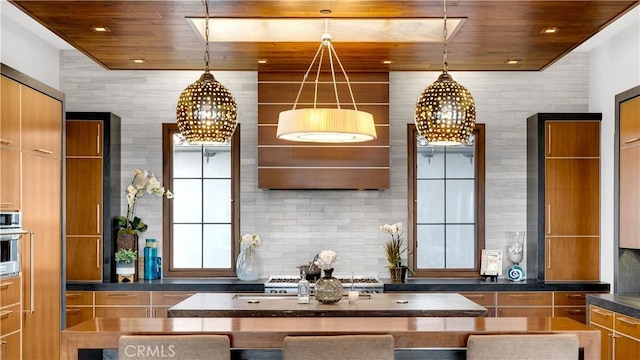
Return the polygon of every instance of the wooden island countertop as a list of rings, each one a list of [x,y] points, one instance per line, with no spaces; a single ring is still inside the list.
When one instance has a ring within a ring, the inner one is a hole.
[[[350,304],[346,296],[336,304],[321,304],[312,297],[310,304],[298,304],[296,294],[248,294],[226,293],[197,293],[167,310],[169,317],[309,317],[476,317],[487,316],[487,309],[459,294],[453,293],[404,293],[362,294],[356,304]]]

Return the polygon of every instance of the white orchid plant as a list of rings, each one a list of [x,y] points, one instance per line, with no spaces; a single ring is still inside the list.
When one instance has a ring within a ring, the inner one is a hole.
[[[392,225],[386,224],[379,227],[380,231],[389,233],[391,235],[391,239],[384,246],[388,263],[388,268],[397,268],[402,267],[402,255],[406,252],[407,248],[403,248],[403,240],[401,236],[403,232],[403,224],[399,222]]]
[[[174,197],[172,192],[164,189],[154,175],[150,175],[146,170],[134,169],[134,177],[131,183],[127,188],[125,196],[127,200],[127,212],[126,216],[121,216],[119,220],[119,233],[135,234],[137,232],[145,232],[148,226],[138,217],[134,215],[137,200],[143,196],[145,192],[151,194],[161,197],[166,196],[168,200]]]
[[[315,265],[324,270],[328,270],[333,268],[333,264],[336,260],[337,258],[337,254],[335,251],[331,250],[322,250],[318,255],[317,259],[314,262]]]
[[[241,252],[246,250],[250,252],[251,251],[256,248],[256,247],[261,245],[261,237],[257,234],[251,234],[247,233],[240,237],[241,248]]]

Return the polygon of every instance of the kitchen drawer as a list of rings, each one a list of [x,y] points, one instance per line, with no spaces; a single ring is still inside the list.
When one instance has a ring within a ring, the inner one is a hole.
[[[554,306],[561,305],[567,305],[586,306],[586,292],[554,292]]]
[[[85,321],[93,318],[93,307],[75,307],[71,306],[66,308],[66,328],[71,327]]]
[[[590,304],[589,315],[589,319],[591,323],[597,324],[609,329],[613,329],[614,319],[613,312]]]
[[[146,318],[150,317],[150,307],[95,307],[95,317],[98,318]]]
[[[151,302],[153,306],[160,306],[165,305],[172,306],[186,299],[195,294],[195,292],[168,291],[153,291],[152,294],[152,302]]]
[[[554,317],[565,317],[570,318],[579,322],[586,324],[586,306],[555,306],[554,309]]]
[[[0,348],[1,360],[13,360],[22,359],[21,354],[21,332],[15,332],[15,333],[0,338]]]
[[[66,305],[93,305],[93,291],[67,291],[66,294]]]
[[[469,292],[467,293],[459,293],[462,295],[476,303],[482,306],[496,306],[496,294],[493,292]]]
[[[10,305],[15,304],[20,302],[20,296],[21,286],[20,277],[13,277],[0,280],[0,307],[4,307]]]
[[[155,318],[168,318],[168,311],[169,307],[154,307],[152,310],[152,317]]]
[[[552,307],[503,307],[498,309],[498,317],[551,317],[553,312]]]
[[[123,291],[119,292],[107,291],[96,291],[95,294],[95,303],[97,306],[102,305],[150,305],[150,292]]]
[[[635,338],[640,340],[640,319],[619,314],[615,312],[614,317],[614,329],[615,331]]]
[[[552,292],[529,292],[507,293],[498,292],[497,297],[498,306],[552,306]]]
[[[17,304],[0,310],[0,334],[7,334],[16,331],[20,329],[21,311],[20,304]]]

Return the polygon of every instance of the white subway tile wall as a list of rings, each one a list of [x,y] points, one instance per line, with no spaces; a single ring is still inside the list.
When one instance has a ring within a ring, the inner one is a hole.
[[[241,233],[258,233],[264,239],[257,255],[261,258],[263,278],[273,274],[295,274],[298,266],[311,260],[315,254],[324,249],[332,249],[338,253],[335,273],[389,276],[382,247],[388,236],[377,228],[383,223],[407,222],[407,157],[406,140],[407,124],[413,123],[413,110],[418,94],[438,77],[438,72],[390,72],[390,137],[391,189],[376,191],[264,190],[257,187],[257,71],[233,72],[213,71],[214,76],[233,93],[238,104],[238,120],[241,126]],[[588,110],[588,54],[572,53],[541,72],[451,72],[454,79],[470,90],[476,102],[477,122],[486,124],[486,248],[506,250],[507,241],[506,231],[526,230],[526,117],[538,112],[584,112]],[[61,54],[60,86],[66,97],[66,110],[112,112],[122,118],[122,189],[131,181],[133,168],[146,169],[162,177],[161,123],[175,123],[175,107],[181,91],[200,76],[200,71],[108,71],[76,50],[63,50]],[[162,235],[162,204],[160,198],[148,197],[140,201],[136,212],[150,227],[140,238],[157,238],[161,249]],[[127,211],[124,201],[122,212]]]

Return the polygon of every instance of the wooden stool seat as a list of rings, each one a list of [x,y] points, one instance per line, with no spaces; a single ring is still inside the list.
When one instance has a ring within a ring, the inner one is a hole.
[[[123,336],[119,337],[118,356],[119,360],[133,359],[162,360],[170,359],[175,360],[230,360],[230,342],[228,336],[222,335],[151,335],[147,336],[137,335]]]
[[[394,339],[392,335],[337,335],[335,336],[289,336],[285,337],[283,345],[283,360],[333,360],[338,359],[361,360],[394,360]]]

